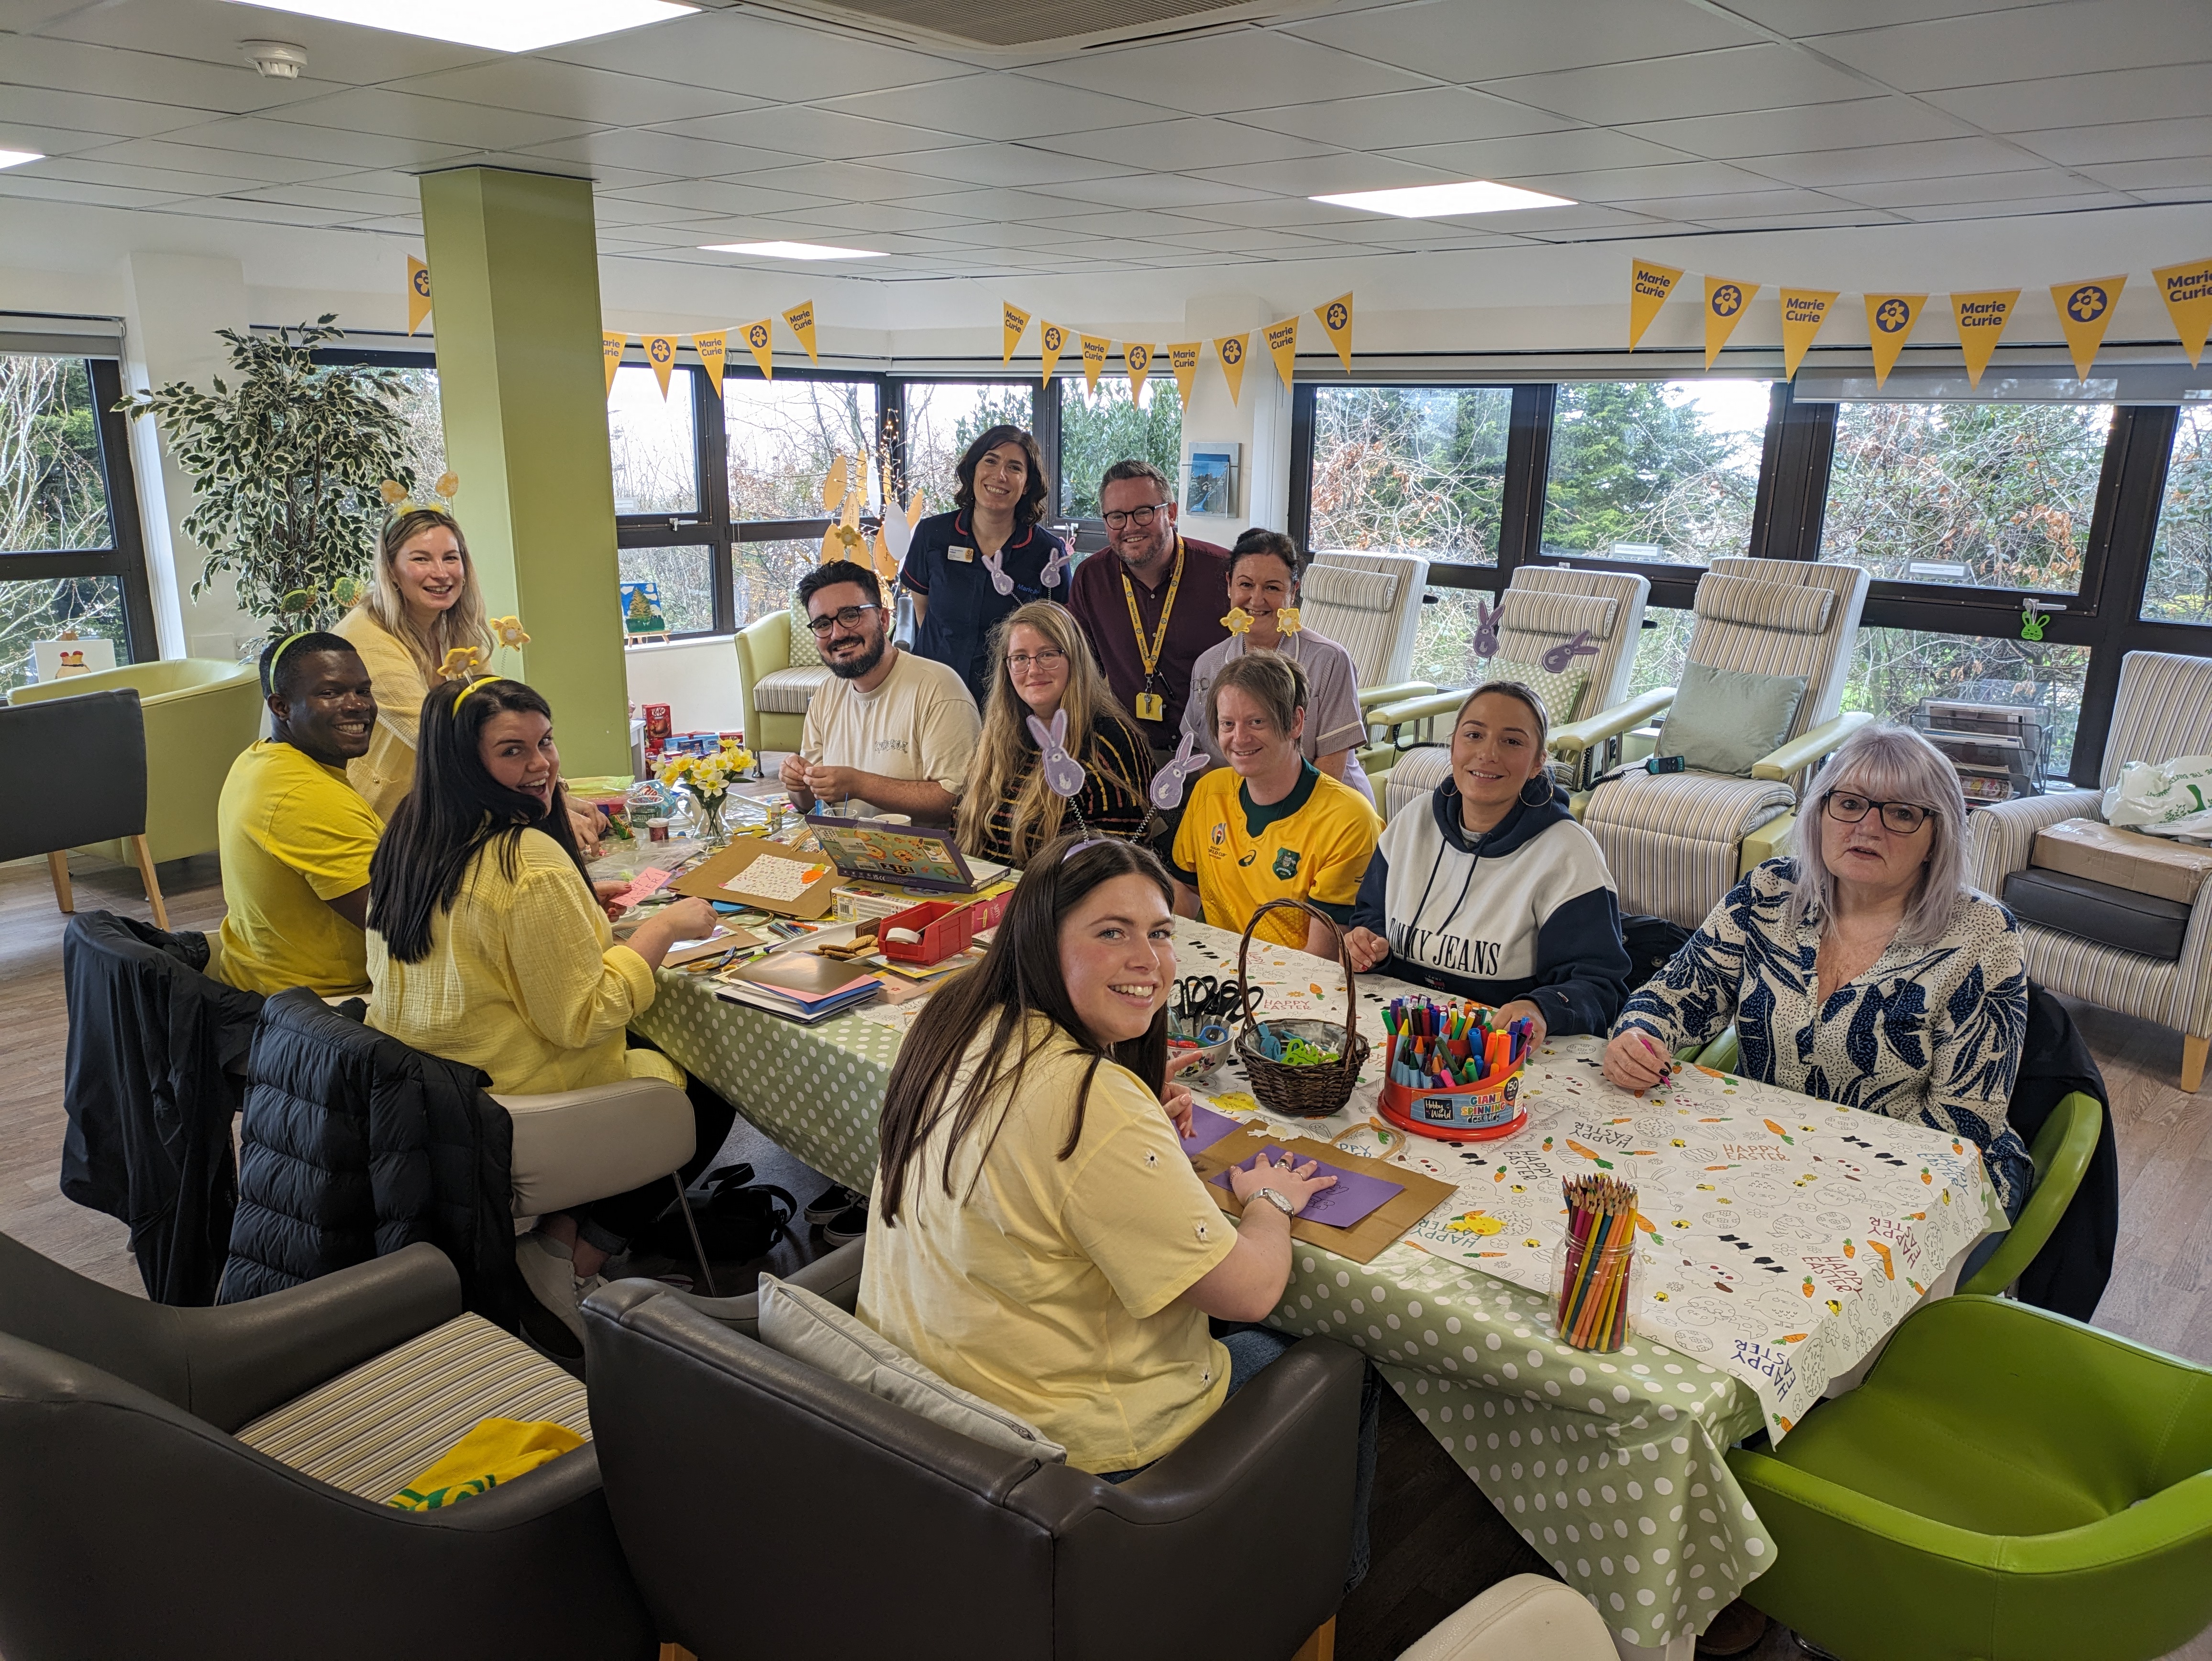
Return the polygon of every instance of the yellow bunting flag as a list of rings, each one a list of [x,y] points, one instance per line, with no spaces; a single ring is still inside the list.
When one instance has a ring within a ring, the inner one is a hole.
[[[1249,336],[1240,335],[1218,338],[1215,342],[1216,350],[1234,405],[1241,399],[1241,382],[1246,359]]]
[[[430,271],[427,264],[410,256],[407,257],[408,283],[408,334],[415,334],[433,309]]]
[[[1762,285],[1708,276],[1704,278],[1705,367],[1709,371]]]
[[[2126,281],[2124,275],[2082,282],[2053,285],[2051,291],[2079,379],[2087,380]]]
[[[1332,344],[1339,355],[1348,374],[1352,369],[1352,293],[1348,293],[1316,308],[1315,313],[1321,321]]]
[[[1130,385],[1133,403],[1139,397],[1150,372],[1154,356],[1152,347],[1147,344],[1124,343],[1123,353],[1126,368]]]
[[[1051,383],[1057,361],[1065,348],[1067,338],[1065,330],[1047,321],[1041,324],[1041,350],[1042,356],[1041,382],[1048,386]]]
[[[1925,295],[1868,294],[1864,296],[1877,390],[1885,383],[1905,342],[1924,309]]]
[[[1104,368],[1112,344],[1109,338],[1079,333],[1079,338],[1087,392],[1095,395],[1098,380]]]
[[[1954,293],[1951,299],[1971,386],[1977,387],[2002,332],[2017,305],[2020,290]]]
[[[610,397],[615,379],[626,350],[627,338],[624,334],[611,332],[603,332],[603,353],[605,367],[606,390]]]
[[[764,380],[773,380],[773,342],[770,321],[764,319],[747,326],[744,332],[745,344],[759,367]]]
[[[2155,270],[2152,273],[2192,368],[2197,365],[2212,326],[2212,256]]]
[[[1630,349],[1633,350],[1684,273],[1682,270],[1632,257],[1629,339]]]
[[[1202,350],[1202,342],[1169,344],[1164,350],[1168,354],[1182,400],[1187,407],[1191,397]]]
[[[646,335],[642,339],[648,361],[653,368],[665,399],[667,396],[671,377],[678,348],[678,337],[665,335]]]
[[[1261,332],[1285,388],[1291,386],[1293,381],[1298,319],[1294,316],[1268,326]]]
[[[1004,342],[1001,363],[1009,362],[1025,331],[1031,314],[1009,303],[1002,302]]]
[[[818,366],[815,317],[811,301],[785,311],[781,315],[809,356],[810,363]]]
[[[1839,291],[1812,291],[1785,288],[1780,290],[1783,345],[1786,379],[1794,379],[1806,353],[1830,312]]]
[[[695,350],[709,375],[717,399],[722,396],[722,386],[726,359],[727,331],[715,331],[693,334],[691,338]]]

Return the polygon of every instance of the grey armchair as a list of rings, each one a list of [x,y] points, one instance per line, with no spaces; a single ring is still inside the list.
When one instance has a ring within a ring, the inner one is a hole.
[[[753,1299],[696,1299],[647,1281],[605,1287],[586,1299],[586,1358],[596,1444],[617,1530],[662,1634],[707,1661],[838,1652],[943,1661],[1286,1661],[1334,1618],[1348,1561],[1362,1362],[1344,1346],[1308,1339],[1260,1374],[1174,1453],[1119,1487],[1073,1469],[992,1450],[797,1362],[750,1337]],[[857,1293],[862,1241],[791,1277],[848,1310]],[[774,1597],[745,1596],[742,1587],[774,1587]]]
[[[381,1661],[428,1647],[484,1661],[648,1661],[656,1640],[611,1528],[590,1445],[447,1510],[411,1513],[381,1503],[481,1417],[554,1420],[588,1432],[580,1386],[508,1335],[461,1311],[458,1276],[437,1250],[425,1244],[244,1305],[185,1310],[151,1304],[88,1281],[0,1234],[0,1652],[14,1661]]]
[[[148,810],[147,747],[139,692],[133,687],[0,708],[0,775],[21,782],[51,777],[58,757],[75,757],[94,764],[77,767],[66,787],[44,792],[39,812],[0,817],[0,862],[45,853],[58,908],[64,915],[74,911],[73,889],[66,861],[67,849],[88,843],[118,841],[139,872],[157,927],[168,930],[167,916],[146,837]]]

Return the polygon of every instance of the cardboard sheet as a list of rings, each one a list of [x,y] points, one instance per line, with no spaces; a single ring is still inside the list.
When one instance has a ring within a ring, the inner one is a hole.
[[[842,880],[826,860],[821,861],[823,873],[793,896],[749,893],[744,885],[743,873],[757,861],[766,857],[787,863],[794,858],[794,849],[764,837],[740,837],[674,881],[674,891],[725,904],[736,904],[799,921],[817,920],[831,911]]]
[[[1409,1168],[1352,1153],[1310,1138],[1285,1138],[1268,1130],[1246,1127],[1222,1139],[1193,1159],[1193,1168],[1206,1181],[1271,1147],[1281,1148],[1300,1160],[1315,1159],[1344,1171],[1369,1176],[1401,1187],[1401,1191],[1349,1228],[1332,1227],[1301,1215],[1291,1220],[1293,1238],[1322,1248],[1356,1262],[1368,1263],[1440,1206],[1456,1197],[1452,1185]],[[1227,1188],[1210,1188],[1225,1213],[1241,1216],[1242,1204]]]

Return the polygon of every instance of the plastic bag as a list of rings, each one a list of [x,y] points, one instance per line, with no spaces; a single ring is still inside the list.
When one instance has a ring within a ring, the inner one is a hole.
[[[2152,835],[2193,840],[2212,840],[2212,756],[2197,755],[2158,763],[2130,762],[2124,764],[2119,781],[2106,791],[2100,806],[2106,823]]]

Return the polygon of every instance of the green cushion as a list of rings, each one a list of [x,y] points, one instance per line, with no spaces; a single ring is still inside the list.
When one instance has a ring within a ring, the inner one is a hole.
[[[1556,673],[1543,669],[1540,665],[1500,655],[1489,659],[1484,679],[1520,682],[1536,693],[1544,706],[1549,724],[1555,727],[1571,721],[1589,673],[1588,666],[1571,666],[1566,671]]]
[[[790,608],[791,624],[788,667],[819,666],[823,661],[804,607],[794,601]]]
[[[1808,683],[1806,676],[1776,676],[1737,670],[1718,669],[1692,662],[1687,666],[1660,733],[1656,754],[1681,757],[1691,770],[1748,778],[1754,764],[1788,739],[1793,721]]]

